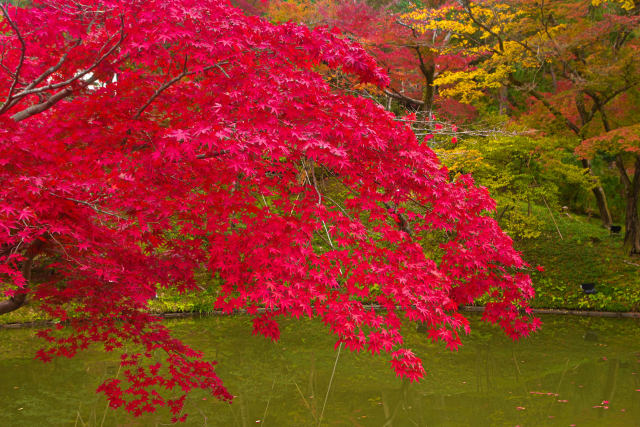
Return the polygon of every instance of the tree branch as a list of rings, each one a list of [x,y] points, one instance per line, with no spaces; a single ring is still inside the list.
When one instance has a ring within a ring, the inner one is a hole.
[[[72,77],[62,82],[52,84],[38,88],[26,89],[16,94],[16,97],[23,97],[27,95],[33,94],[50,90],[56,89],[67,86],[90,73],[96,68],[118,48],[125,39],[124,26],[124,17],[121,16],[120,38],[110,49],[96,60],[92,65],[77,73]],[[101,51],[112,41],[113,37],[101,48]]]
[[[5,101],[0,108],[0,115],[8,108],[14,92],[15,91],[15,87],[18,82],[21,69],[23,65],[26,52],[26,44],[17,26],[13,20],[12,20],[7,11],[4,4],[0,2],[0,9],[4,17],[12,28],[16,34],[21,45],[20,52],[20,57],[19,62],[13,75],[13,80],[10,87],[7,97]]]
[[[632,183],[627,173],[625,168],[623,159],[621,154],[617,154],[615,158],[615,164],[618,170],[626,193],[630,190]]]
[[[80,45],[81,41],[79,38],[64,55],[60,59],[57,63],[46,70],[39,76],[31,82],[18,94],[14,96],[12,102],[7,108],[9,108],[17,103],[23,97],[22,94],[26,95],[32,93],[37,93],[35,92],[31,92],[31,88],[32,89],[52,74],[59,70],[65,61],[69,54],[72,49]],[[38,91],[41,89],[45,90],[46,88],[39,88]]]
[[[211,152],[213,153],[200,154],[195,157],[198,159],[206,159],[218,157],[222,155],[230,153],[230,151],[228,150],[219,150],[221,151]]]
[[[99,213],[115,217],[119,219],[126,220],[127,218],[114,212],[103,209],[97,205],[86,201],[80,200],[73,198],[62,196],[50,191],[47,191],[52,195],[56,197],[60,198],[79,204],[89,207],[98,213]]]
[[[500,48],[500,52],[504,52],[504,44],[502,38],[497,33],[493,32],[491,28],[486,26],[484,23],[480,22],[472,12],[471,7],[470,1],[467,0],[462,2],[462,5],[469,18],[477,25],[488,33],[495,37],[497,40]]]
[[[535,90],[531,88],[532,89],[524,89],[542,103],[553,116],[557,119],[563,121],[569,129],[575,133],[576,135],[581,136],[581,132],[579,128],[550,103],[547,99]]]
[[[44,102],[37,104],[31,106],[11,116],[14,121],[19,122],[32,116],[40,113],[48,109],[54,105],[61,100],[67,97],[72,94],[73,90],[70,88],[66,88],[52,96]]]
[[[412,236],[413,232],[409,223],[405,215],[399,212],[396,205],[392,203],[382,202],[386,209],[391,213],[395,214],[397,216],[396,223],[399,229],[404,232],[409,236]]]
[[[28,95],[40,93],[50,90],[65,87],[65,88],[53,95],[45,101],[31,106],[13,115],[11,119],[18,122],[49,109],[59,101],[69,96],[73,93],[73,89],[68,86],[79,79],[89,74],[97,67],[117,49],[125,39],[124,24],[124,16],[120,15],[121,22],[120,37],[116,43],[90,66],[65,81],[38,88],[26,89],[20,92],[11,98],[10,106],[15,105],[19,100]],[[40,76],[30,83],[28,87],[37,85],[37,82],[41,81],[46,77],[46,73],[51,69],[48,69]],[[97,77],[94,73],[91,78],[85,81],[83,86],[86,87],[97,81]],[[62,65],[66,56],[63,56],[54,68],[53,72]]]
[[[196,71],[187,72],[187,64],[188,56],[185,56],[184,64],[182,73],[176,76],[158,88],[154,93],[147,101],[146,103],[139,108],[133,118],[135,120],[139,119],[141,115],[144,111],[159,95],[171,86],[179,81],[184,77],[196,74]],[[202,72],[207,71],[215,67],[219,68],[227,77],[229,77],[225,70],[220,66],[227,63],[227,61],[222,61],[222,62],[209,66],[205,67],[197,72]]]
[[[385,89],[384,92],[387,95],[393,98],[406,102],[412,103],[417,105],[420,106],[424,104],[424,102],[420,100],[415,99],[399,93],[393,89],[390,91]]]

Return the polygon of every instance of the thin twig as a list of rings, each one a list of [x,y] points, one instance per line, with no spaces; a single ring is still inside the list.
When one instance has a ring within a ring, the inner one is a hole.
[[[315,179],[315,173],[313,176],[313,183],[312,181],[307,170],[307,165],[303,158],[301,161],[302,161],[303,169],[305,173],[307,182],[314,187],[315,190],[318,196],[318,200],[317,205],[321,205],[322,201],[322,195],[318,188],[317,183]],[[312,160],[311,163],[312,170],[314,166]]]
[[[344,213],[346,217],[353,221],[354,221],[354,218],[337,202],[325,194],[324,197],[328,200],[330,201]]]
[[[141,106],[133,117],[134,120],[137,120],[148,106],[165,90],[175,83],[177,82],[187,75],[187,67],[188,55],[185,55],[183,69],[182,73],[176,76],[158,88],[154,93],[147,101],[146,103]]]
[[[544,196],[542,196],[543,201],[548,210],[551,217],[553,221],[555,227],[562,241],[563,239],[563,237],[559,229],[551,210]]]
[[[263,426],[267,415],[269,406],[273,393],[273,392],[275,385],[276,379],[274,378],[269,396],[265,409],[263,416],[261,420],[261,423]]]
[[[333,369],[328,386],[323,405],[319,418],[318,422],[318,426],[320,426],[323,416],[326,405],[329,395],[332,384],[336,369],[341,350],[342,346],[343,343],[340,343],[334,364]]]
[[[312,415],[315,420],[317,418],[315,412],[311,407],[305,397],[297,383],[295,381],[293,382],[305,405],[308,408]]]

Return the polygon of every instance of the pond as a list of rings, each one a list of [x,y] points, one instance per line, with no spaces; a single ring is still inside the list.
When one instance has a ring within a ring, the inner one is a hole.
[[[216,401],[201,392],[192,393],[185,407],[190,416],[184,425],[193,426],[301,426],[321,424],[336,426],[623,426],[640,425],[640,321],[633,319],[614,319],[544,316],[542,330],[530,338],[513,342],[494,327],[479,323],[479,317],[472,317],[473,330],[458,352],[450,352],[442,346],[428,343],[425,336],[413,328],[405,330],[406,342],[423,361],[428,375],[419,383],[410,384],[395,377],[385,357],[342,350],[337,360],[332,338],[320,322],[283,320],[281,341],[276,343],[251,335],[250,319],[240,316],[194,318],[166,321],[176,335],[220,362],[218,373],[232,394],[237,396],[231,405]],[[170,424],[167,412],[135,419],[124,412],[107,409],[106,400],[93,391],[104,379],[117,373],[117,355],[102,353],[96,348],[71,359],[58,359],[46,364],[33,360],[33,353],[41,344],[33,329],[0,330],[0,426],[101,425],[153,426]],[[327,389],[335,366],[335,371],[329,395]]]

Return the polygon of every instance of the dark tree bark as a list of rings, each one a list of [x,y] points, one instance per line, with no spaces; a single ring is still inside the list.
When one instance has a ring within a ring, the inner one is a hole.
[[[26,295],[27,297],[26,288],[21,290],[17,294],[10,298],[6,300],[0,302],[0,315],[8,313],[16,310],[23,306],[26,302]],[[34,254],[26,258],[23,264],[22,269],[22,273],[28,287],[31,278],[31,273],[32,269],[33,261],[35,254]]]
[[[609,228],[613,222],[612,218],[607,202],[606,196],[604,190],[600,184],[597,184],[592,190],[595,198],[599,213],[602,223],[605,228]],[[590,163],[587,159],[582,159],[582,166],[588,171],[589,175],[593,176],[593,174]]]
[[[434,89],[434,82],[436,70],[435,69],[435,63],[432,52],[425,55],[421,52],[419,44],[415,48],[420,63],[419,67],[424,78],[424,84],[421,102],[422,102],[418,110],[417,120],[419,124],[426,122],[433,109]]]
[[[624,188],[626,206],[625,213],[625,228],[624,245],[629,251],[631,255],[640,255],[640,219],[638,213],[638,204],[640,196],[640,155],[635,156],[633,177],[629,177],[625,168],[622,156],[618,155],[615,162],[619,172]]]

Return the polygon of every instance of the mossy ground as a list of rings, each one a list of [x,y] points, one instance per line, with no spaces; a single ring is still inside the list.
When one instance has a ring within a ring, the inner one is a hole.
[[[532,305],[538,308],[582,309],[604,311],[640,311],[640,258],[629,256],[623,248],[623,234],[611,234],[608,229],[603,228],[599,219],[570,214],[553,213],[558,229],[554,225],[549,212],[545,207],[535,207],[532,213],[544,221],[545,226],[539,238],[514,242],[516,248],[522,252],[525,260],[533,266],[542,265],[546,271],[542,272],[533,269],[531,273],[536,291],[536,296]],[[586,295],[579,285],[590,282],[596,284],[596,294]]]
[[[640,311],[640,258],[629,257],[622,248],[623,234],[614,235],[602,227],[599,220],[578,215],[553,213],[558,231],[546,207],[534,207],[533,212],[545,225],[540,236],[534,239],[515,241],[515,247],[522,252],[524,258],[532,267],[530,272],[537,294],[531,305],[536,308],[574,309],[604,311]],[[159,298],[149,302],[150,309],[154,312],[188,312],[205,313],[212,312],[216,293],[216,286],[212,281],[202,280],[200,291],[182,295],[170,290],[159,292]],[[28,306],[0,317],[0,324],[46,321],[46,316],[34,306]],[[580,283],[596,282],[596,294],[588,295],[581,290]],[[535,267],[542,264],[545,272],[538,272]]]

